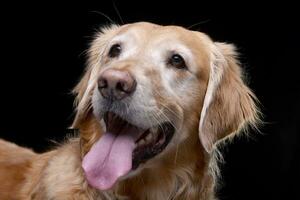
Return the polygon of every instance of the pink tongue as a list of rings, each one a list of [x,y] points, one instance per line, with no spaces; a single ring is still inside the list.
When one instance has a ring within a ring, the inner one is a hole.
[[[106,133],[94,144],[89,152],[85,156],[83,160],[82,166],[89,184],[98,189],[102,190],[106,190],[111,188],[116,182],[120,177],[126,175],[131,170],[132,166],[132,154],[135,147],[135,141],[138,136],[140,131],[133,127],[129,127],[124,130],[117,135],[110,133]]]

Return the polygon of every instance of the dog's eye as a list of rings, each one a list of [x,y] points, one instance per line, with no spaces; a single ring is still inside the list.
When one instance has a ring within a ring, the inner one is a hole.
[[[179,69],[186,69],[187,67],[185,62],[182,56],[178,54],[174,54],[169,58],[168,63],[168,64]]]
[[[121,53],[121,51],[122,49],[120,44],[116,44],[112,45],[110,49],[108,54],[109,56],[109,57],[113,58],[118,57]]]

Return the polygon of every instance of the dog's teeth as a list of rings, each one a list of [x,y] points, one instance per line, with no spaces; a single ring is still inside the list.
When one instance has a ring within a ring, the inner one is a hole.
[[[157,140],[156,139],[158,136],[158,128],[156,127],[154,128],[153,128],[151,132],[153,136],[153,140]]]
[[[149,133],[146,137],[145,139],[147,143],[151,142],[153,138],[153,134],[151,133]]]
[[[138,146],[142,146],[145,145],[145,141],[146,140],[142,139],[138,142]]]
[[[154,134],[157,134],[158,132],[158,128],[156,127],[155,126],[152,130],[153,135]]]

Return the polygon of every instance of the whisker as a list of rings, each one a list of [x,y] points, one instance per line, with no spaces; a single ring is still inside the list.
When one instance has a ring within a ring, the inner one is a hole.
[[[159,114],[164,116],[159,116],[155,113],[153,113],[153,117],[156,117],[156,122],[158,118],[159,119],[162,121],[166,121],[170,123],[171,123],[171,124],[176,130],[177,131],[178,131],[177,127],[174,124],[169,118],[163,111],[163,109],[160,109],[158,112],[162,114]],[[178,120],[182,119],[176,114],[178,113],[176,113],[170,109],[165,105],[159,102],[158,103],[157,101],[158,105],[160,105],[165,109],[174,115],[177,119]],[[163,98],[164,98],[161,94],[155,91],[152,91],[156,94]],[[144,87],[145,89],[147,88],[145,87]],[[142,95],[144,95],[143,93]]]
[[[176,113],[165,105],[166,104],[160,103],[158,103],[158,105],[163,107],[164,108],[169,112],[173,114],[177,119],[182,119],[176,114],[178,113]]]
[[[201,21],[191,25],[188,27],[186,28],[189,29],[190,29],[196,26],[201,25],[207,23],[211,21],[210,19],[206,19],[208,20]]]
[[[153,112],[152,117],[159,126],[160,126],[159,120],[158,120],[156,116],[154,116],[155,112],[154,114]],[[150,117],[146,114],[144,114],[144,115],[147,120],[149,124],[153,124],[151,121]],[[144,95],[143,93],[141,94],[143,97],[141,98],[144,98]]]
[[[176,113],[172,110],[169,108],[164,104],[160,102],[157,102],[159,106],[160,106],[164,107],[167,111],[171,113],[178,119],[180,119],[180,117],[176,114],[178,113]],[[163,97],[159,92],[153,91],[153,92],[163,98]]]
[[[177,164],[178,155],[179,143],[177,143],[176,146],[175,156],[174,160],[174,164]]]
[[[114,9],[116,12],[122,24],[124,25],[124,22],[117,7],[115,1],[114,0],[112,1]]]
[[[113,24],[118,24],[112,20],[109,16],[102,12],[98,11],[92,11],[90,12],[98,14],[104,17],[108,20]]]
[[[177,128],[170,119],[165,115],[164,114],[161,108],[158,112],[158,114],[155,112],[153,113],[153,117],[155,118],[157,122],[159,127],[164,131],[164,130],[161,123],[162,121],[166,121],[170,123],[174,128],[177,132],[178,130]],[[161,112],[161,115],[158,115],[160,114]],[[162,115],[164,116],[161,116]]]

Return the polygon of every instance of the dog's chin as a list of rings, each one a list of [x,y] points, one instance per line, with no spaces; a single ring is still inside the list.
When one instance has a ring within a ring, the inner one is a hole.
[[[147,128],[138,126],[140,124],[133,124],[125,119],[116,114],[112,112],[104,112],[103,119],[106,131],[116,135],[121,134],[133,134],[130,132],[122,132],[122,129],[129,130],[139,130],[139,133],[135,137],[135,147],[133,151],[132,160],[132,175],[139,167],[139,166],[145,163],[159,154],[164,151],[172,139],[175,132],[175,129],[171,122],[163,122]]]

